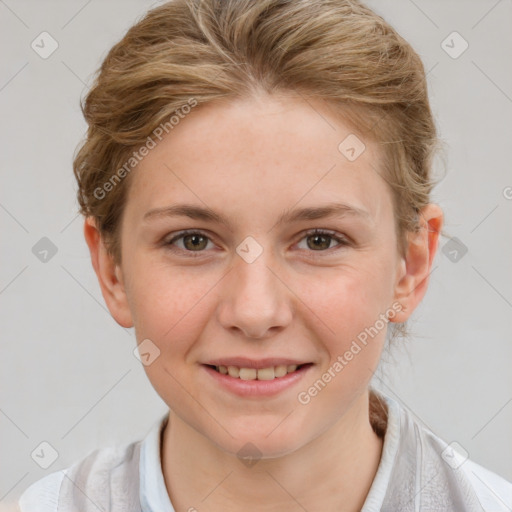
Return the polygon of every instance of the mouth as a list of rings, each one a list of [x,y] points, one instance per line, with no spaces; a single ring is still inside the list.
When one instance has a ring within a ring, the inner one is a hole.
[[[235,379],[247,381],[268,381],[279,380],[284,378],[291,374],[294,374],[301,371],[307,367],[312,366],[313,363],[305,363],[303,364],[295,364],[271,366],[263,368],[242,367],[231,365],[212,365],[208,364],[204,365],[220,374]]]
[[[306,358],[302,359],[284,357],[280,356],[255,359],[244,356],[230,356],[205,361],[200,365],[204,370],[206,378],[205,385],[209,388],[212,384],[214,389],[219,389],[246,399],[258,399],[275,397],[295,388],[305,379],[307,375],[312,373],[316,363],[310,362]]]

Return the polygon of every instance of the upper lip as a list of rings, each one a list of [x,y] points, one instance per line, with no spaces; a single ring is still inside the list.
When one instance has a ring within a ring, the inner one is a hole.
[[[266,358],[257,360],[244,357],[231,357],[227,358],[222,358],[211,360],[205,363],[206,365],[219,366],[234,366],[244,368],[251,368],[260,369],[284,365],[298,365],[306,364],[310,361],[301,361],[296,359],[286,358]]]

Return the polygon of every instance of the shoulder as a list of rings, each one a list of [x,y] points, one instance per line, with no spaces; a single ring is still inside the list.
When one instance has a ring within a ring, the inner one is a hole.
[[[76,510],[77,504],[84,502],[84,496],[98,506],[104,503],[108,504],[112,497],[119,495],[119,500],[126,503],[138,498],[138,486],[132,484],[139,479],[139,453],[141,440],[120,446],[113,446],[95,450],[69,467],[49,474],[32,484],[23,492],[18,501],[20,512],[63,512]],[[89,505],[84,503],[84,510],[89,510]],[[133,495],[137,490],[137,498]]]
[[[471,483],[474,490],[485,511],[508,512],[512,509],[512,483],[504,479],[504,478],[471,460],[465,460],[460,469],[463,470],[466,477]]]
[[[35,482],[26,489],[19,499],[18,504],[21,512],[29,512],[37,510],[41,512],[50,512],[57,511],[59,491],[61,486],[62,481],[67,470],[65,469],[50,474]]]
[[[477,510],[493,512],[510,511],[512,507],[512,484],[500,476],[470,459],[464,449],[457,443],[447,443],[431,431],[411,419],[415,425],[416,438],[421,467],[433,475],[433,483],[437,481],[437,485],[430,489],[435,493],[445,493],[450,495],[450,502],[464,504],[468,510]]]
[[[470,494],[475,498],[475,502],[481,506],[481,510],[495,512],[508,511],[512,510],[512,483],[508,481],[499,475],[484,467],[469,458],[467,452],[457,443],[447,443],[427,428],[419,426],[416,422],[419,442],[422,446],[424,460],[422,464],[437,468],[437,473],[442,475],[452,494],[460,493],[460,499],[471,501]]]
[[[496,512],[512,510],[512,483],[468,458],[467,452],[457,443],[447,443],[427,428],[420,424],[408,410],[397,402],[381,392],[378,398],[386,402],[387,416],[387,424],[382,461],[372,500],[380,499],[384,495],[380,509],[384,511],[404,510],[429,510],[444,511],[463,510],[467,512]]]

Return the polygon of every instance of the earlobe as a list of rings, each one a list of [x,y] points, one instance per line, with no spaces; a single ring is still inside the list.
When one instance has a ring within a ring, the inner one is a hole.
[[[94,218],[89,217],[85,220],[84,227],[84,236],[90,252],[92,265],[96,274],[104,299],[109,310],[116,322],[123,327],[127,328],[133,326],[133,322],[131,312],[128,301],[122,273],[122,268],[114,262],[112,255],[108,252],[99,231],[96,226]]]
[[[438,247],[439,237],[443,222],[443,212],[438,205],[430,203],[420,211],[420,228],[418,232],[408,232],[408,245],[406,257],[400,261],[400,267],[395,288],[395,300],[402,304],[402,309],[391,321],[401,323],[406,321],[422,300],[426,292],[434,258]]]

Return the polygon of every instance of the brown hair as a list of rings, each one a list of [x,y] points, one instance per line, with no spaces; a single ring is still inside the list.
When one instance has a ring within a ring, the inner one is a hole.
[[[294,93],[323,100],[333,112],[350,124],[358,135],[376,142],[383,150],[380,174],[388,182],[393,199],[399,253],[404,256],[407,245],[407,232],[418,230],[419,210],[430,202],[430,193],[434,185],[431,169],[435,151],[440,144],[429,103],[424,67],[418,54],[384,19],[356,0],[173,0],[151,10],[109,51],[81,108],[88,125],[87,135],[74,159],[74,171],[78,184],[78,198],[81,214],[95,218],[99,229],[116,261],[121,262],[119,230],[131,174],[129,169],[136,166],[135,152],[147,144],[159,126],[171,129],[171,118],[193,103],[199,105],[217,100],[251,96],[260,93]]]

